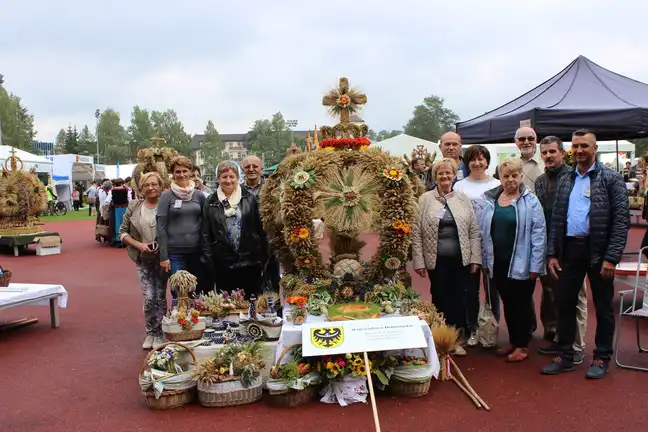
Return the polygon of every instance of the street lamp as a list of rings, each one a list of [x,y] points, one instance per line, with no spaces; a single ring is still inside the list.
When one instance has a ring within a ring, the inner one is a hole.
[[[285,120],[286,126],[291,133],[291,144],[294,143],[294,139],[293,128],[295,128],[297,126],[298,122],[298,120]]]
[[[96,109],[95,113],[96,125],[96,164],[100,163],[99,162],[99,129],[98,129],[100,114],[100,110]]]

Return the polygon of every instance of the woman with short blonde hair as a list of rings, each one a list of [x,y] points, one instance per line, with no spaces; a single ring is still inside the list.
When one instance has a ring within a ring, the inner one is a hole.
[[[508,362],[519,362],[528,358],[528,345],[531,337],[534,315],[532,299],[537,277],[544,271],[545,262],[546,234],[544,213],[538,198],[523,184],[523,164],[520,158],[507,158],[498,167],[501,186],[484,193],[486,199],[481,226],[484,256],[483,261],[490,277],[492,290],[498,291],[504,306],[504,313],[509,333],[509,344],[496,352],[501,356],[506,356]]]
[[[452,188],[458,169],[456,162],[448,157],[434,163],[431,172],[438,187],[420,196],[416,221],[412,224],[412,256],[413,266],[418,276],[430,278],[432,301],[438,310],[443,313],[447,323],[459,329],[463,341],[472,334],[477,322],[478,303],[471,300],[477,297],[478,291],[474,292],[475,284],[470,282],[470,275],[477,272],[482,260],[481,244],[478,227],[470,200],[462,194],[453,192]],[[465,350],[459,343],[454,350],[456,355],[467,355]]]
[[[217,172],[219,186],[215,193],[210,196],[203,209],[202,245],[203,255],[211,266],[215,276],[217,289],[230,291],[237,288],[244,289],[247,296],[261,294],[262,276],[268,261],[268,241],[261,222],[257,198],[240,185],[238,165],[231,161],[226,161],[218,165]]]

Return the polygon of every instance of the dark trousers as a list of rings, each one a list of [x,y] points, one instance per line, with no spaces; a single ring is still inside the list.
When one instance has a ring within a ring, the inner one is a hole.
[[[596,311],[597,325],[595,339],[596,348],[594,352],[594,358],[608,361],[613,353],[613,341],[615,325],[613,308],[614,284],[614,278],[604,280],[600,274],[602,263],[591,263],[589,242],[587,238],[583,239],[568,237],[565,239],[562,257],[559,262],[562,270],[559,274],[557,297],[559,306],[558,317],[558,343],[563,356],[567,360],[573,360],[574,352],[573,346],[576,335],[576,319],[578,299],[585,275],[589,278],[591,292]]]
[[[195,295],[206,294],[213,289],[213,282],[206,266],[200,259],[200,253],[173,253],[169,253],[169,259],[171,263],[170,276],[181,270],[187,271],[197,278],[197,283]],[[171,292],[173,300],[177,298],[177,294],[173,289]]]
[[[544,338],[553,342],[552,334],[555,334],[557,330],[557,325],[558,305],[555,299],[554,291],[557,291],[557,281],[549,275],[541,276],[542,290],[540,313],[540,319],[542,323],[544,331]]]
[[[280,273],[280,264],[278,259],[274,253],[270,253],[269,261],[266,268],[266,272],[265,276],[268,280],[269,284],[272,288],[272,291],[279,293]]]
[[[535,317],[532,299],[535,286],[535,281],[530,279],[524,280],[512,279],[508,277],[509,264],[498,265],[496,262],[493,271],[494,274],[491,280],[491,286],[495,286],[500,295],[504,309],[504,314],[509,334],[509,343],[517,348],[527,348],[531,338],[533,323]]]
[[[252,293],[258,298],[262,293],[262,267],[258,265],[234,268],[219,266],[215,268],[215,280],[217,289],[230,292],[235,289],[239,288],[244,290],[248,299]]]
[[[470,266],[462,266],[462,257],[452,258],[438,256],[434,270],[428,270],[428,274],[431,284],[431,291],[432,301],[438,311],[443,313],[447,324],[454,327],[467,338],[476,327],[479,304],[479,284],[478,276],[470,274]]]

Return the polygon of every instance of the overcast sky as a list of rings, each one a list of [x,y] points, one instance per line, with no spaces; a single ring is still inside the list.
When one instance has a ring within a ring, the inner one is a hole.
[[[34,115],[39,140],[53,140],[58,130],[70,124],[94,125],[93,111],[110,107],[122,112],[122,123],[127,127],[134,104],[152,110],[176,109],[188,133],[202,133],[207,120],[213,120],[221,133],[246,132],[255,120],[281,111],[286,118],[299,120],[298,130],[335,122],[321,105],[321,96],[343,75],[368,94],[368,103],[361,115],[372,129],[400,129],[410,117],[414,106],[431,94],[439,95],[464,121],[503,104],[551,77],[581,54],[604,67],[648,83],[648,0],[543,0],[435,1],[241,0],[181,1],[0,0],[0,73],[5,75],[5,87],[23,98],[25,104]]]

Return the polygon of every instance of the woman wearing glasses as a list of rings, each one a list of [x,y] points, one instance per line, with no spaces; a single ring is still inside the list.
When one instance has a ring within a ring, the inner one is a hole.
[[[247,295],[254,294],[258,296],[261,292],[263,270],[268,260],[268,241],[262,226],[256,197],[240,185],[238,165],[228,160],[217,167],[218,189],[210,197],[203,208],[202,229],[203,260],[212,266],[217,289],[230,291],[237,288],[244,289]]]

